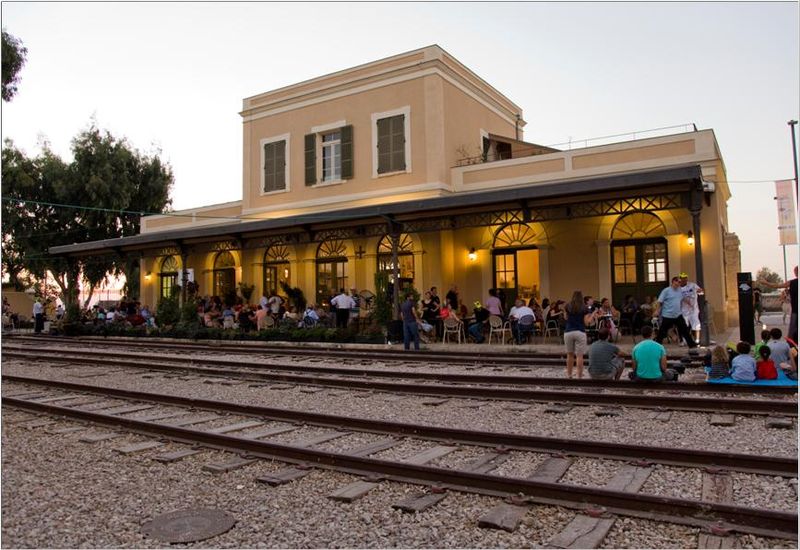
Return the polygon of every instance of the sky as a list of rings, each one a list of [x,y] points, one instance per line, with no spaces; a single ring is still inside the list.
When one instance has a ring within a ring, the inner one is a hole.
[[[798,118],[800,91],[800,45],[797,2],[673,3],[88,3],[2,2],[2,27],[22,40],[28,51],[17,98],[2,104],[2,135],[33,156],[45,140],[64,159],[70,158],[70,140],[93,120],[146,154],[159,153],[174,169],[173,209],[183,209],[242,199],[242,99],[287,85],[436,43],[524,109],[525,140],[549,146],[597,137],[693,123],[700,129],[713,128],[720,146],[733,196],[728,204],[729,229],[741,238],[742,269],[754,273],[764,265],[784,276],[783,255],[779,245],[773,180],[794,178],[791,137],[787,121]],[[789,274],[797,262],[798,246],[787,247]]]

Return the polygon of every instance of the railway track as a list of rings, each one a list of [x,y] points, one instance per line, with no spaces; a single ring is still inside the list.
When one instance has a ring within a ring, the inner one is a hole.
[[[113,363],[117,367],[183,372],[213,376],[236,377],[256,381],[278,381],[310,385],[448,397],[525,401],[587,405],[623,406],[651,409],[669,409],[716,413],[759,414],[797,416],[797,401],[790,399],[750,399],[721,397],[719,387],[684,384],[684,387],[701,388],[713,394],[714,398],[675,395],[676,387],[672,385],[638,385],[628,382],[606,382],[595,387],[618,390],[614,393],[541,389],[553,385],[563,388],[563,379],[545,379],[536,377],[429,374],[411,372],[393,373],[366,369],[312,368],[295,365],[264,365],[258,368],[231,361],[220,360],[192,359],[192,365],[187,365],[185,356],[169,360],[163,356],[154,362],[146,353],[135,357],[127,353],[124,358],[115,357]],[[107,352],[68,352],[40,348],[36,353],[4,345],[3,357],[7,359],[36,360],[46,359],[51,362],[108,365]],[[593,389],[595,382],[573,380],[571,386],[579,389]],[[623,389],[646,390],[650,393],[625,393]],[[384,381],[384,377],[392,377],[395,381]]]
[[[368,348],[339,347],[335,344],[309,343],[302,345],[287,343],[278,345],[274,343],[242,341],[235,343],[228,343],[216,340],[203,342],[157,341],[150,339],[118,337],[77,337],[11,335],[7,337],[9,341],[74,343],[78,345],[95,344],[108,345],[111,341],[117,345],[151,349],[193,351],[217,353],[221,352],[269,354],[276,355],[358,359],[398,361],[406,363],[415,362],[433,362],[447,364],[464,364],[468,365],[485,364],[526,367],[533,365],[550,366],[563,366],[565,359],[564,353],[557,353],[520,351],[512,346],[487,346],[486,351],[426,350],[411,353],[403,350],[387,348],[373,345]],[[669,359],[673,361],[690,358],[689,366],[701,367],[701,360],[696,357],[670,355]]]
[[[565,484],[543,474],[521,478],[491,473],[510,452],[559,453],[546,463],[568,460],[569,455],[598,457],[637,461],[624,467],[626,474],[643,481],[648,475],[649,461],[693,467],[715,466],[729,470],[755,472],[765,475],[794,477],[797,473],[797,459],[733,454],[545,438],[450,429],[421,425],[412,425],[244,405],[232,403],[117,389],[17,376],[4,376],[3,405],[37,413],[52,415],[119,428],[158,438],[221,449],[258,458],[271,458],[302,465],[300,471],[309,467],[343,471],[368,477],[372,482],[385,479],[432,487],[434,492],[453,490],[508,497],[516,496],[513,505],[550,504],[586,511],[602,509],[610,513],[773,537],[797,539],[797,513],[638,493],[606,487],[591,487]],[[355,431],[376,434],[377,443],[342,453],[321,450],[310,445],[290,445],[230,434],[244,429],[246,423],[210,430],[196,429],[201,422],[179,422],[180,414],[161,414],[161,421],[122,415],[147,409],[150,404],[180,408],[184,414],[197,415],[197,411],[212,412],[218,418],[233,414],[262,422],[300,423],[334,430],[332,437],[316,439],[319,443]],[[371,457],[395,444],[401,436],[441,442],[438,452],[456,445],[470,445],[482,447],[485,453],[468,468],[446,468],[427,465],[427,461],[392,460]]]

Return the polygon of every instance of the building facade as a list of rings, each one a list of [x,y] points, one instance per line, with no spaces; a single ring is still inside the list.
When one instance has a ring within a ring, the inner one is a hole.
[[[739,264],[735,236],[727,232],[727,202],[730,197],[723,162],[713,130],[699,130],[562,151],[523,141],[524,120],[521,109],[438,46],[431,46],[244,99],[241,114],[243,124],[242,197],[240,201],[143,218],[138,236],[54,248],[51,253],[67,255],[134,254],[141,258],[141,301],[152,304],[189,278],[198,283],[201,294],[226,295],[242,282],[255,285],[256,296],[278,291],[281,280],[302,289],[309,299],[323,304],[341,288],[374,291],[374,274],[381,270],[418,289],[458,285],[465,303],[485,299],[489,287],[506,288],[506,296],[569,298],[575,289],[620,303],[625,295],[657,295],[672,275],[685,270],[705,288],[716,326],[727,326],[734,307],[729,307],[731,267]]]

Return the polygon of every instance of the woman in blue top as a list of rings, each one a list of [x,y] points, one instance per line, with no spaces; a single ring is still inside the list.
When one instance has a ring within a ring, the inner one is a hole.
[[[586,346],[586,335],[585,330],[586,318],[592,316],[588,309],[585,307],[582,292],[576,289],[569,304],[565,307],[564,314],[566,321],[564,337],[567,355],[566,366],[568,379],[573,377],[573,364],[577,365],[577,377],[582,379],[583,375],[584,354]]]

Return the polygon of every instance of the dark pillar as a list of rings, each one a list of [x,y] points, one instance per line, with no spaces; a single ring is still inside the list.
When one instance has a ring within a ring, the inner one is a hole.
[[[740,340],[755,344],[754,314],[753,297],[752,274],[748,272],[737,272],[737,278],[739,313],[739,320]]]
[[[692,218],[692,222],[694,241],[696,284],[701,288],[705,289],[702,253],[702,245],[700,216],[703,204],[704,195],[702,182],[697,181],[691,193],[690,211]],[[704,346],[708,346],[710,342],[705,294],[698,294],[698,304],[701,327],[700,338],[700,345]]]

